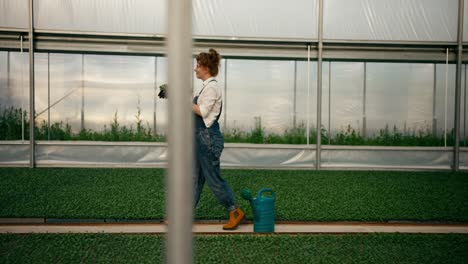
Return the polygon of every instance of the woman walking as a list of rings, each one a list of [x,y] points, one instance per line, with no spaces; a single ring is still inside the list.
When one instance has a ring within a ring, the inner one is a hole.
[[[220,157],[224,147],[224,140],[220,130],[218,121],[222,111],[222,94],[218,86],[216,78],[219,68],[221,58],[218,52],[211,48],[208,53],[202,52],[196,57],[197,65],[194,70],[197,78],[203,81],[203,87],[195,98],[194,96],[192,107],[195,117],[195,157],[194,172],[194,209],[197,207],[205,181],[218,200],[226,209],[229,213],[229,221],[222,228],[226,230],[232,230],[236,229],[245,216],[243,211],[239,208],[235,202],[233,193],[229,185],[220,175]]]

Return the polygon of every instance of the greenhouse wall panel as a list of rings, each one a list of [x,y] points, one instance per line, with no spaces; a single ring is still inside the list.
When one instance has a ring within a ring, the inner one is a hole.
[[[468,170],[468,148],[460,148],[459,163],[460,169],[464,170]]]
[[[29,154],[30,150],[29,141],[2,141],[0,144],[0,166],[5,165],[11,165],[15,166],[28,165],[29,163]]]
[[[296,61],[296,74],[295,101],[295,109],[293,106],[293,111],[291,112],[293,121],[295,117],[297,127],[305,127],[308,121],[311,129],[316,129],[317,105],[317,62],[310,62],[310,67],[307,66],[308,63],[305,61]],[[322,75],[323,80],[327,80],[327,73],[324,68]],[[307,82],[309,77],[310,75],[309,86]],[[293,96],[294,98],[294,90],[292,90]],[[309,67],[309,72],[306,71]]]
[[[83,0],[79,1],[69,0],[35,0],[35,28],[45,30],[74,31],[97,32],[122,33],[167,34],[167,0],[140,0],[136,1],[120,0]]]
[[[109,124],[108,120],[113,120],[117,115],[120,127],[124,125],[130,126],[140,119],[144,120],[142,125],[152,127],[155,92],[155,57],[129,56],[112,56],[90,55],[84,57],[84,72],[85,114],[87,122],[86,127],[95,130]],[[137,119],[138,111],[140,111],[140,115]]]
[[[96,106],[90,104],[92,94],[99,91],[86,90],[84,79],[84,73],[82,70],[83,56],[79,54],[51,54],[49,59],[50,67],[50,118],[51,124],[58,122],[65,122],[72,126],[72,131],[77,132],[81,129],[81,111],[82,105],[88,107],[85,109],[91,112],[96,112],[91,110]],[[86,94],[88,100],[83,100],[83,98]],[[91,120],[85,112],[85,118]],[[110,121],[110,115],[108,117]]]
[[[1,78],[0,101],[0,109],[15,107],[25,109],[29,109],[29,54],[25,52],[24,53],[14,52],[0,52],[1,68]]]
[[[115,166],[125,167],[144,166],[152,166],[160,167],[167,164],[167,145],[158,143],[152,144],[127,143],[123,142],[107,144],[101,144],[94,142],[82,142],[75,144],[68,142],[46,142],[42,143],[38,141],[36,158],[38,165],[67,165],[71,166],[76,165],[114,167]]]
[[[458,0],[351,0],[326,0],[324,3],[324,39],[335,40],[362,40],[385,41],[457,41],[457,36]]]
[[[294,61],[246,60],[228,60],[227,67],[228,71],[227,82],[228,87],[227,96],[228,99],[226,109],[228,113],[227,127],[232,130],[233,129],[244,131],[248,131],[256,126],[260,126],[268,132],[282,133],[287,129],[292,127],[293,115],[294,70]]]
[[[452,64],[436,64],[436,93],[435,118],[437,133],[440,135],[443,135],[445,129],[449,134],[454,128],[454,122],[455,100],[456,78],[456,65]]]
[[[167,143],[109,142],[37,141],[36,156],[37,164],[44,167],[53,166],[118,167],[167,167]],[[324,146],[321,152],[322,163],[320,167],[329,168],[408,169],[450,169],[453,157],[453,148],[368,147]],[[316,160],[315,145],[304,146],[290,145],[246,144],[231,144],[227,143],[221,158],[221,165],[225,168],[306,168],[313,169]],[[29,160],[29,145],[18,141],[2,141],[0,145],[0,165],[26,165]],[[460,154],[460,163],[461,169],[468,169],[468,149],[462,148]]]
[[[195,36],[219,36],[235,38],[240,37],[263,38],[281,38],[304,39],[317,39],[318,25],[318,0],[294,0],[286,2],[282,0],[262,0],[252,1],[246,0],[228,1],[206,0],[193,0],[193,31]]]
[[[441,150],[433,151],[420,149],[406,150],[376,149],[372,150],[346,149],[322,149],[322,162],[321,166],[325,168],[329,167],[338,168],[395,168],[413,168],[436,169],[450,169],[453,157],[453,151],[449,149],[443,151]]]
[[[167,143],[112,142],[96,142],[46,141],[37,141],[36,152],[37,166],[58,166],[123,167],[165,167],[167,163]],[[255,167],[266,168],[270,167],[279,168],[313,168],[315,161],[315,146],[273,145],[239,144],[226,144],[221,160],[221,166],[228,167],[251,168]],[[20,145],[22,141],[12,141],[10,142],[0,142],[0,150],[2,150],[0,157],[0,165],[6,165],[26,163],[29,158],[28,153],[29,145]]]
[[[323,71],[327,73],[330,69],[330,75],[323,78],[323,82],[322,123],[332,136],[341,131],[345,131],[349,128],[362,133],[363,113],[364,102],[363,104],[364,76],[364,63],[360,62],[333,62],[329,68],[330,63],[324,64]]]
[[[34,67],[35,73],[35,100],[36,122],[41,122],[45,121],[48,122],[48,87],[49,89],[48,76],[49,72],[48,66],[49,54],[45,53],[35,53],[35,69]]]
[[[394,128],[404,132],[416,132],[430,130],[432,122],[434,64],[414,64],[392,63],[367,63],[367,70],[366,86],[367,92],[366,105],[367,127],[367,133],[370,135],[378,134],[380,130],[388,126],[391,131]]]
[[[290,1],[286,6],[282,0],[240,1],[200,1],[194,0],[192,9],[193,19],[193,35],[198,36],[221,37],[301,39],[317,39],[318,10],[317,1],[298,0]],[[37,0],[35,4],[35,28],[45,30],[74,31],[119,33],[167,34],[167,1],[161,0],[153,1],[143,0],[137,1],[115,0],[103,0],[99,1],[87,0],[78,1],[66,0]],[[270,19],[275,16],[275,20]]]
[[[464,15],[463,36],[463,42],[468,42],[468,4],[466,1],[464,4]]]
[[[0,0],[0,28],[29,28],[29,0]]]
[[[315,163],[315,158],[316,154],[314,146],[307,147],[289,146],[260,145],[246,144],[240,146],[235,144],[227,144],[221,158],[221,165],[227,167],[248,167],[281,168],[313,168]]]

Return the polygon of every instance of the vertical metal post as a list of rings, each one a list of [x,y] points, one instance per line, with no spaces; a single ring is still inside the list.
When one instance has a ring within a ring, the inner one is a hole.
[[[297,107],[297,102],[296,104],[297,98],[297,60],[295,60],[294,63],[294,78],[293,103],[293,127],[296,128],[297,124],[296,125]]]
[[[29,78],[30,82],[29,89],[29,100],[30,116],[29,120],[30,122],[29,126],[30,142],[30,168],[35,168],[35,141],[34,137],[35,115],[34,111],[35,109],[35,92],[34,81],[35,83],[34,74],[35,76],[34,68],[35,70],[34,63],[34,36],[33,32],[34,24],[34,19],[33,12],[34,2],[33,0],[29,0],[29,33],[28,37],[29,45]]]
[[[6,88],[8,92],[8,98],[11,98],[11,94],[10,79],[10,53],[11,52],[7,51],[7,73]]]
[[[367,136],[367,132],[366,134],[367,129],[367,125],[366,108],[366,104],[367,86],[367,62],[364,62],[364,71],[363,90],[363,112],[362,131],[363,131],[362,133],[364,140]]]
[[[319,0],[319,18],[318,41],[319,39],[318,46],[318,56],[317,75],[318,73],[317,80],[317,125],[316,123],[317,129],[317,133],[316,156],[316,170],[320,169],[321,157],[321,132],[322,98],[322,74],[323,40],[323,0]]]
[[[437,66],[438,65],[434,64],[434,71],[433,90],[433,104],[432,115],[433,119],[432,124],[432,132],[433,136],[436,136],[437,134],[437,127],[436,108],[436,101],[437,93],[436,95],[437,83]]]
[[[167,195],[167,215],[169,223],[167,241],[167,263],[173,264],[186,263],[192,263],[192,240],[193,202],[193,183],[192,179],[193,153],[192,135],[193,123],[191,108],[192,91],[190,90],[192,73],[192,16],[190,0],[171,0],[168,5],[169,9],[168,16],[168,64],[169,86],[171,90],[169,101],[169,117],[168,150],[168,158]]]
[[[466,113],[466,103],[467,105],[466,96],[467,98],[466,94],[467,74],[467,68],[465,64],[465,68],[464,75],[465,75],[464,82],[464,99],[463,103],[464,107],[464,111],[463,113],[464,119],[463,124],[464,122],[463,136],[464,146],[466,146],[466,118],[467,120]]]
[[[307,119],[306,126],[306,141],[307,145],[309,145],[310,139],[310,45],[307,46],[308,51],[307,56],[307,105],[306,103],[307,110],[306,115]]]
[[[448,110],[447,112],[448,102],[447,104],[448,96],[448,62],[449,54],[449,50],[447,47],[446,51],[446,55],[445,72],[445,85],[444,89],[445,93],[444,100],[444,147],[447,147],[447,123],[448,119],[447,116]]]
[[[84,130],[85,128],[84,106],[85,108],[84,101],[84,94],[85,84],[84,61],[84,54],[82,54],[82,72],[81,77],[82,81],[81,98],[81,130]]]
[[[24,91],[24,70],[23,51],[24,51],[23,47],[23,43],[24,39],[22,34],[20,37],[20,44],[21,64],[21,90],[22,94],[21,98],[21,118],[22,144],[24,144],[25,138],[25,111],[24,101],[25,96]]]
[[[48,83],[48,104],[47,108],[48,116],[48,140],[50,140],[50,53],[47,53],[48,57],[47,58],[48,68],[47,66]]]
[[[457,57],[456,80],[455,103],[455,134],[454,151],[453,170],[458,172],[459,168],[459,152],[460,130],[460,113],[461,87],[462,65],[463,41],[463,26],[464,4],[464,0],[459,0],[458,28],[458,34]]]
[[[331,142],[331,90],[332,86],[331,85],[331,61],[329,61],[329,86],[328,103],[328,142],[329,146]]]
[[[154,75],[154,95],[153,102],[154,100],[153,111],[153,137],[156,138],[157,134],[157,98],[158,100],[157,95],[157,57],[153,57],[155,58],[154,66],[155,70]]]
[[[225,62],[224,73],[224,104],[223,108],[224,114],[224,119],[223,130],[226,134],[227,122],[227,98],[228,100],[227,91],[227,59],[225,59],[224,62]]]

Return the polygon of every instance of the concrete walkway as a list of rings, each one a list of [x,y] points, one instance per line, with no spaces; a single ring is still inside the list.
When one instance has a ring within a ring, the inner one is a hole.
[[[309,223],[291,224],[281,223],[275,225],[275,233],[280,234],[318,234],[325,233],[329,234],[370,233],[435,233],[444,234],[451,233],[468,234],[468,224],[417,224],[367,223]],[[146,223],[84,223],[82,224],[0,224],[0,233],[137,233],[160,234],[166,233],[166,225],[162,224]],[[226,231],[222,229],[222,224],[217,223],[213,224],[195,223],[193,227],[194,234],[244,234],[253,233],[253,224],[244,224],[234,231]]]

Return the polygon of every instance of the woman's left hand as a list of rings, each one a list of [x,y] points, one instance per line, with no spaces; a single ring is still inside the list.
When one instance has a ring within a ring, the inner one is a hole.
[[[199,116],[202,116],[200,110],[199,106],[196,104],[192,104],[192,111]]]

